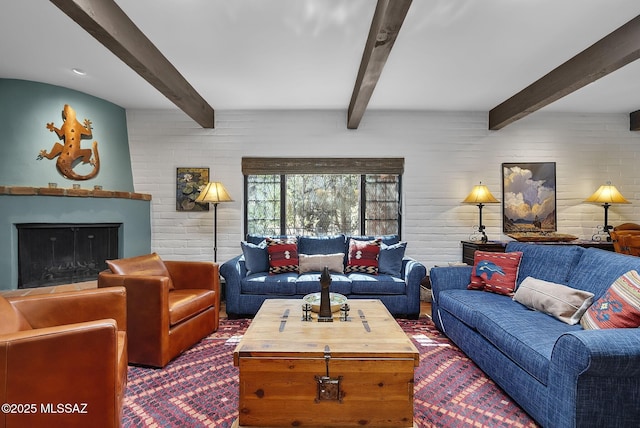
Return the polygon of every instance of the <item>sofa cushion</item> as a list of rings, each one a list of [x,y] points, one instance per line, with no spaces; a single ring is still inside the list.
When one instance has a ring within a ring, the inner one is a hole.
[[[249,273],[253,273],[268,272],[269,268],[269,258],[265,239],[258,244],[254,244],[246,241],[241,242],[241,247],[243,252],[246,268]]]
[[[489,306],[504,301],[504,296],[493,293],[486,293],[479,290],[451,289],[440,292],[438,296],[438,306],[442,309],[448,312],[470,327],[475,329],[477,324],[477,317],[479,314],[476,308],[479,307]]]
[[[400,242],[398,234],[393,234],[389,235],[369,236],[357,235],[348,237],[348,239],[363,241],[370,241],[378,239],[383,243],[387,245],[392,245],[396,244]]]
[[[278,239],[266,238],[267,248],[269,259],[269,273],[273,275],[289,272],[298,272],[298,258],[297,243],[295,239]]]
[[[111,271],[116,274],[121,275],[150,276],[163,276],[169,278],[169,290],[174,288],[169,272],[158,254],[154,252],[154,253],[132,257],[113,260],[106,260],[106,263]]]
[[[567,285],[574,269],[578,263],[585,249],[574,245],[550,245],[531,243],[514,242],[507,243],[506,252],[518,251],[523,253],[522,259],[520,264],[517,282],[517,286],[527,277],[531,277],[560,284]]]
[[[299,275],[295,283],[295,294],[304,295],[321,291],[321,287],[319,282],[320,274],[316,272],[317,273],[307,273]],[[351,294],[352,290],[352,282],[345,274],[331,273],[331,278],[330,291],[333,292],[345,295]]]
[[[522,252],[514,252],[500,253],[494,252],[476,251],[474,255],[474,265],[468,288],[472,290],[483,290],[506,295],[512,295],[515,290],[519,267],[522,255]]]
[[[566,332],[582,330],[579,325],[569,325],[561,322],[541,312],[530,310],[505,296],[500,296],[501,300],[496,300],[488,304],[476,304],[476,327],[478,332],[515,363],[540,382],[547,385],[549,366],[553,349],[558,338]]]
[[[370,241],[362,241],[353,239],[349,241],[348,257],[345,269],[345,273],[357,272],[373,274],[374,275],[378,273],[379,266],[378,261],[381,243],[381,239],[377,239]]]
[[[344,253],[340,252],[341,253],[327,254],[305,254],[299,253],[299,273],[314,272],[322,272],[326,266],[330,272],[340,273],[344,273]]]
[[[0,296],[0,334],[7,334],[25,330],[31,330],[32,328],[21,313],[8,301],[4,297]]]
[[[345,235],[339,235],[335,236],[320,237],[310,236],[298,236],[298,252],[302,254],[314,255],[317,254],[325,254],[346,253],[346,240]]]
[[[540,311],[550,315],[565,323],[572,325],[577,324],[585,312],[593,302],[593,293],[575,289],[567,286],[537,279],[528,276],[519,286],[512,299],[526,306],[531,309]]]
[[[624,328],[635,328],[640,327],[640,276],[637,271],[632,270],[619,277],[610,287],[605,294],[590,307],[581,320],[582,328],[589,329]]]
[[[241,294],[247,294],[270,295],[281,295],[286,296],[296,294],[296,281],[298,277],[298,273],[285,273],[276,275],[272,275],[265,273],[259,273],[246,276],[246,277],[241,280]]]
[[[616,279],[622,275],[632,270],[640,271],[640,257],[629,256],[615,253],[594,248],[586,248],[579,261],[570,278],[568,285],[574,288],[580,289],[594,293],[594,299],[596,300],[603,296]]]
[[[443,310],[479,333],[518,365],[541,382],[547,384],[549,363],[554,344],[559,337],[566,332],[580,330],[580,325],[571,326],[558,321],[541,312],[533,311],[503,295],[472,290],[452,289],[439,292],[438,307]],[[445,334],[448,326],[444,324]]]
[[[406,294],[406,283],[402,279],[388,275],[378,274],[380,275],[373,275],[362,273],[350,273],[346,276],[351,280],[351,294],[383,295]]]
[[[400,278],[405,253],[407,244],[406,242],[399,242],[398,244],[388,245],[382,242],[379,257],[379,273],[391,275]]]
[[[201,289],[180,289],[169,292],[168,301],[170,325],[173,326],[200,313],[209,308],[215,306],[215,293],[213,290]]]
[[[252,234],[247,234],[246,238],[246,242],[252,243],[257,245],[268,238],[283,240],[296,239],[296,236],[282,235],[274,235]]]

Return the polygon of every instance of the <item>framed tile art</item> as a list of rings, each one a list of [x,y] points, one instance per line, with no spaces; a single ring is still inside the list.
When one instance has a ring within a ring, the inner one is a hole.
[[[199,195],[201,190],[205,187],[209,180],[209,168],[178,167],[176,175],[176,211],[209,211],[209,203],[196,203],[195,200]]]

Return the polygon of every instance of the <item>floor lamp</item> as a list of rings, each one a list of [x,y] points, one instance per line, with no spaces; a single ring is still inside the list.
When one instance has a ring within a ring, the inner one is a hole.
[[[206,186],[200,193],[198,197],[195,201],[196,202],[213,204],[214,208],[214,262],[217,262],[217,204],[224,202],[231,202],[232,200],[229,194],[223,184],[219,182],[209,182]]]
[[[479,219],[478,232],[482,234],[481,242],[486,243],[488,239],[485,231],[485,227],[482,223],[482,209],[485,203],[500,203],[491,193],[487,187],[488,186],[480,184],[473,187],[471,192],[462,202],[464,203],[477,204],[479,211]]]
[[[608,209],[613,204],[629,204],[630,202],[624,198],[614,185],[612,185],[610,181],[606,183],[608,184],[600,186],[598,190],[588,198],[584,202],[597,203],[602,203],[604,210],[604,217],[603,232],[607,234],[607,241],[611,241],[610,231],[614,228],[608,224]],[[594,239],[596,235],[592,239]]]

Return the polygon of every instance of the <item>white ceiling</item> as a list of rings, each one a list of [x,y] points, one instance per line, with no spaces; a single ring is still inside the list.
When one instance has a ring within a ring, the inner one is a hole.
[[[377,0],[115,0],[126,13],[214,109],[347,109]],[[488,111],[640,13],[640,0],[414,0],[367,109]],[[0,14],[0,78],[13,78],[37,81],[75,89],[110,101],[125,108],[178,108],[47,0],[4,1]],[[626,113],[640,109],[640,61],[635,62],[544,108],[551,111]],[[88,75],[81,77],[73,74],[71,68],[83,69]]]

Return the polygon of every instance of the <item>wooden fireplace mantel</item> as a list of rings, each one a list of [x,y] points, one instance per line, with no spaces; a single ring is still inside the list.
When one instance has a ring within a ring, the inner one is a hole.
[[[129,199],[150,201],[153,197],[149,194],[145,194],[132,192],[88,189],[78,189],[55,187],[57,188],[40,187],[4,186],[0,186],[0,195],[31,196],[52,196],[75,197],[87,197],[110,198]]]

